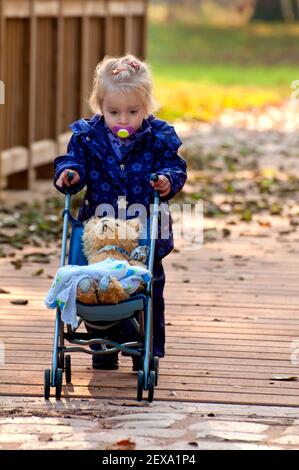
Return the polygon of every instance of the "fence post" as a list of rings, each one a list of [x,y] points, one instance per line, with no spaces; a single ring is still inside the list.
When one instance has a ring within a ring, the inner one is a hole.
[[[56,126],[55,130],[56,140],[56,154],[59,155],[59,136],[62,131],[62,101],[63,91],[62,87],[63,79],[63,58],[64,36],[64,23],[62,13],[62,5],[59,1],[59,8],[57,22],[57,70],[56,97]]]
[[[35,11],[35,0],[30,0],[30,48],[29,89],[29,112],[28,121],[29,125],[28,130],[28,149],[27,172],[27,185],[28,189],[33,189],[33,185],[35,177],[35,173],[33,165],[33,150],[32,146],[35,140],[35,133],[36,111],[36,89],[37,85],[36,76],[36,71],[37,63],[36,65],[37,53],[37,23]]]
[[[5,88],[5,71],[4,66],[5,62],[4,47],[5,29],[5,25],[3,11],[3,4],[2,0],[0,0],[0,78],[3,82]],[[5,104],[0,104],[0,202],[3,198],[2,190],[3,186],[3,182],[2,159],[2,151],[4,150],[5,132]],[[4,100],[5,102],[5,95]]]

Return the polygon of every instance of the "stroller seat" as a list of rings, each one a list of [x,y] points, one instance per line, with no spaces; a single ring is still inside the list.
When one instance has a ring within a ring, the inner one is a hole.
[[[80,302],[76,301],[77,315],[81,318],[90,322],[109,321],[116,321],[129,318],[133,316],[135,311],[144,309],[145,295],[141,294],[132,294],[130,298],[116,304],[110,304],[92,305],[84,304]],[[82,223],[71,217],[72,229],[69,248],[68,264],[83,266],[87,265],[88,263],[83,251],[82,236],[84,227]],[[148,240],[144,238],[139,240],[139,245],[144,245],[148,244]]]
[[[127,319],[133,316],[135,311],[142,310],[144,307],[144,302],[145,296],[137,296],[121,302],[117,304],[97,305],[89,305],[78,302],[76,303],[77,307],[77,313],[79,317],[90,322],[109,321],[116,321],[120,320]]]

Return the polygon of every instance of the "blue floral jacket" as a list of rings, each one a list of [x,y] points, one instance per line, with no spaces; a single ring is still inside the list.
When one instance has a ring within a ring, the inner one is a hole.
[[[73,123],[70,127],[73,133],[68,146],[66,155],[57,157],[54,162],[55,170],[54,186],[61,192],[65,191],[56,185],[56,181],[61,173],[68,168],[75,170],[80,174],[80,181],[71,187],[71,192],[75,193],[87,186],[83,202],[79,210],[78,219],[84,221],[92,217],[100,204],[109,204],[113,206],[117,218],[118,210],[118,196],[125,196],[128,206],[138,203],[143,204],[148,211],[151,203],[153,203],[153,188],[149,185],[150,174],[155,173],[166,176],[171,184],[171,192],[160,200],[168,207],[167,201],[183,188],[186,178],[186,162],[176,153],[181,143],[173,127],[167,123],[152,116],[144,119],[139,137],[132,145],[121,161],[115,155],[105,129],[103,115],[94,115],[90,120],[81,119]],[[162,258],[168,254],[173,248],[173,237],[170,219],[169,237],[165,239],[161,238],[161,227],[159,223],[159,233],[156,245],[155,257]]]

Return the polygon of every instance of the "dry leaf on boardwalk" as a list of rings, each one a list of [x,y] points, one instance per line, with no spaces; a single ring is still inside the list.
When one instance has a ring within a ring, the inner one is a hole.
[[[106,450],[134,450],[136,446],[135,442],[133,441],[129,438],[130,439],[126,439],[118,441],[110,446],[106,447]]]

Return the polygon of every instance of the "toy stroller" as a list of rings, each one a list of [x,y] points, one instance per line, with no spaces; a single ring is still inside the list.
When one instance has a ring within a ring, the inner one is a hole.
[[[80,352],[96,355],[104,355],[111,354],[121,351],[126,355],[138,357],[141,366],[137,373],[137,400],[141,401],[143,397],[143,390],[148,391],[148,402],[153,401],[155,387],[158,383],[159,358],[153,355],[153,330],[152,301],[153,281],[152,277],[147,283],[145,293],[133,295],[128,299],[115,305],[110,304],[88,305],[76,302],[76,314],[79,319],[78,326],[74,331],[69,324],[65,326],[61,318],[61,309],[57,307],[56,314],[52,363],[52,370],[45,368],[44,377],[44,396],[47,400],[50,395],[50,387],[55,387],[55,397],[60,400],[62,390],[63,372],[65,372],[66,383],[71,383],[71,355],[65,353]],[[68,264],[85,265],[87,264],[82,247],[83,224],[73,217],[70,212],[70,205],[71,195],[67,192],[65,202],[61,256],[60,267],[65,266],[66,251],[68,232],[68,224],[71,223],[71,232],[69,245]],[[138,335],[138,341],[132,341],[121,343],[105,338],[95,337],[95,333],[84,333],[76,332],[82,322],[103,333],[117,322],[127,321],[128,319]],[[148,270],[153,274],[155,244],[158,228],[159,194],[154,190],[154,201],[153,210],[150,217],[150,238],[139,242],[149,245],[149,253],[147,263]],[[101,346],[101,350],[91,350],[87,347],[96,344]],[[153,174],[150,179],[157,182],[158,176]],[[75,347],[65,347],[65,340]],[[71,173],[69,180],[73,177]]]

